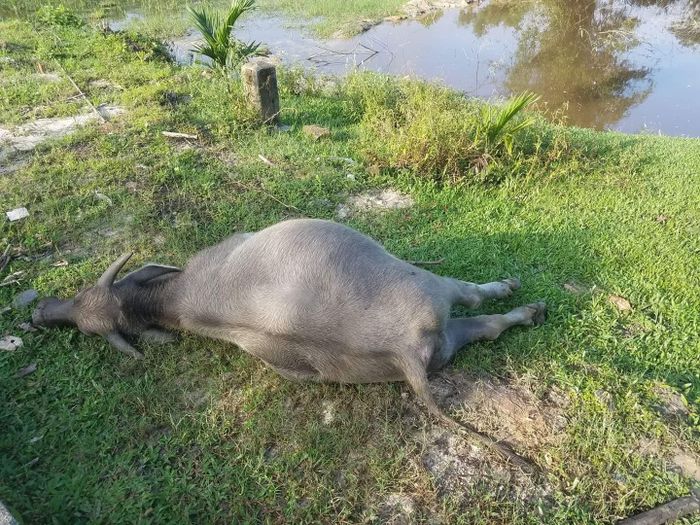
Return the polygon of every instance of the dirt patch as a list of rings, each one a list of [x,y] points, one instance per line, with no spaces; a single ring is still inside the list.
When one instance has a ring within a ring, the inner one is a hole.
[[[336,214],[337,218],[342,219],[350,217],[357,212],[380,211],[409,208],[414,204],[413,199],[409,196],[391,188],[379,190],[372,190],[349,198],[345,204],[339,204],[336,208]]]
[[[683,396],[675,391],[668,385],[659,384],[654,386],[653,391],[659,401],[654,405],[654,409],[667,420],[683,420],[687,418],[689,414],[688,408]]]
[[[68,117],[40,119],[11,128],[0,127],[0,158],[7,156],[14,152],[24,152],[31,151],[45,141],[65,136],[90,123],[102,118],[107,119],[123,114],[125,109],[115,106],[102,106],[98,108],[100,117],[94,110],[77,115]]]
[[[474,3],[473,0],[410,0],[403,6],[403,13],[408,17],[416,18],[442,10],[456,8],[464,8]]]
[[[457,420],[471,424],[481,431],[509,445],[519,454],[536,462],[543,448],[558,444],[568,423],[562,412],[569,402],[568,396],[560,389],[550,389],[540,401],[525,385],[501,380],[489,375],[471,376],[455,372],[444,372],[431,380],[431,389],[438,403]],[[438,426],[431,426],[417,433],[414,437],[420,448],[420,462],[432,478],[441,497],[460,498],[467,504],[471,494],[481,491],[484,487],[496,494],[530,504],[544,505],[552,491],[549,485],[542,477],[528,475],[517,467],[507,463],[476,442]]]
[[[416,504],[413,498],[405,494],[397,493],[392,493],[378,506],[378,517],[380,523],[390,525],[408,525],[415,522],[413,518],[416,508]]]
[[[637,448],[641,455],[655,458],[665,463],[667,468],[672,471],[687,478],[700,482],[700,456],[693,452],[682,449],[677,445],[670,448],[671,449],[663,453],[661,444],[654,439],[644,437],[639,440]]]
[[[675,467],[675,470],[685,477],[692,479],[700,483],[700,458],[696,455],[690,452],[677,448],[673,450],[673,455],[670,460],[671,464]]]
[[[2,146],[0,146],[0,176],[6,175],[10,175],[28,166],[29,162],[27,158],[20,157],[13,155],[9,151],[3,154],[2,150]]]
[[[519,450],[535,451],[542,447],[556,443],[568,423],[563,414],[563,409],[568,403],[568,396],[560,389],[550,389],[545,397],[546,402],[536,398],[526,385],[503,381],[489,375],[477,376],[470,376],[455,372],[443,372],[431,381],[431,390],[440,405],[461,420],[470,422],[482,431],[509,444]]]

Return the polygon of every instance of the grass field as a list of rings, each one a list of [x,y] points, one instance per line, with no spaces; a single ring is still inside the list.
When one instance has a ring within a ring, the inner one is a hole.
[[[405,259],[445,259],[435,272],[478,282],[519,275],[524,285],[509,301],[483,307],[491,313],[544,298],[551,308],[547,324],[534,330],[514,329],[497,341],[465,348],[449,371],[432,381],[438,398],[452,414],[508,441],[543,468],[542,478],[528,478],[429,420],[403,384],[352,386],[291,383],[230,345],[186,335],[169,346],[141,346],[147,358],[138,363],[108,348],[105,342],[70,329],[24,333],[19,325],[30,318],[31,306],[2,311],[0,333],[21,336],[24,346],[0,354],[0,500],[27,523],[209,523],[441,523],[607,523],[688,493],[698,479],[700,416],[700,264],[700,140],[601,133],[553,126],[540,121],[515,137],[512,152],[496,149],[480,157],[465,137],[483,118],[483,106],[435,87],[368,76],[353,76],[346,85],[312,80],[290,71],[281,72],[282,120],[292,128],[284,134],[261,127],[245,107],[240,86],[198,67],[179,68],[161,57],[155,44],[135,34],[106,34],[54,18],[38,29],[16,19],[0,22],[0,125],[5,127],[87,111],[68,79],[68,74],[93,102],[123,106],[126,114],[45,144],[32,153],[3,158],[0,193],[3,211],[26,205],[31,216],[18,222],[0,221],[0,250],[10,243],[13,258],[0,279],[17,272],[16,283],[0,287],[0,311],[26,288],[67,297],[93,281],[119,253],[134,250],[134,265],[150,260],[182,265],[193,252],[237,231],[255,230],[289,217],[332,217],[349,196],[388,186],[414,199],[409,209],[357,213],[344,220]],[[331,137],[314,141],[300,130],[307,123],[330,127]],[[198,141],[174,141],[160,135],[165,130],[198,134]],[[611,294],[627,299],[631,309],[615,307]],[[18,371],[34,362],[37,371],[19,378]],[[469,389],[482,384],[485,397]],[[58,74],[51,82],[37,72]]]
[[[351,35],[361,31],[366,24],[400,12],[405,0],[325,0],[321,2],[314,0],[259,0],[257,5],[260,12],[267,15],[284,16],[294,23],[301,21],[321,36],[341,35]],[[130,20],[129,27],[142,33],[163,38],[171,37],[183,33],[192,26],[187,14],[184,3],[176,0],[136,0],[128,2],[105,2],[101,0],[65,0],[60,4],[94,21],[105,19],[122,20],[129,12],[141,15]],[[0,8],[0,19],[4,16],[30,16],[48,2],[41,0],[7,0]],[[224,8],[230,4],[231,0],[210,0],[192,3]]]

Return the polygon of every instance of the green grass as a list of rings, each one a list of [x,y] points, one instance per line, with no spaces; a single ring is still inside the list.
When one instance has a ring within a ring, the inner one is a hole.
[[[329,36],[337,34],[346,35],[351,35],[362,31],[365,23],[379,20],[387,16],[396,14],[406,2],[405,0],[327,0],[322,2],[311,0],[259,0],[260,7],[270,13],[281,13],[294,18],[313,21],[312,27],[322,36]]]
[[[377,21],[387,16],[397,14],[406,2],[405,0],[299,0],[258,0],[256,3],[264,14],[289,17],[293,21],[301,20],[321,36],[349,36],[362,31],[367,22]],[[105,19],[123,19],[127,13],[137,13],[141,16],[129,21],[129,28],[158,38],[166,38],[181,34],[193,26],[187,12],[185,3],[174,0],[138,0],[128,3],[111,3],[100,0],[65,0],[59,4],[81,13],[94,21]],[[31,18],[35,12],[48,3],[43,0],[7,0],[0,9],[0,17],[21,16]],[[207,5],[222,10],[230,5],[229,0],[192,1],[193,6]]]
[[[16,223],[0,222],[0,250],[9,242],[18,255],[3,273],[25,271],[22,283],[0,287],[0,308],[26,287],[65,297],[94,281],[114,255],[133,249],[136,264],[150,260],[180,265],[195,251],[235,231],[254,230],[295,215],[333,218],[335,206],[351,194],[389,185],[414,197],[411,209],[355,216],[348,223],[384,243],[397,256],[413,259],[445,258],[437,273],[482,282],[518,274],[525,286],[511,299],[484,309],[495,312],[542,298],[551,306],[548,322],[537,330],[513,330],[494,343],[474,345],[462,351],[453,368],[463,373],[483,372],[530,381],[537,396],[554,384],[571,396],[561,443],[544,448],[536,459],[546,470],[553,491],[539,515],[531,505],[499,494],[489,484],[443,499],[423,465],[413,433],[432,426],[426,419],[405,417],[417,408],[405,385],[395,384],[354,386],[297,384],[286,381],[231,345],[186,335],[177,345],[145,347],[146,361],[137,363],[107,348],[106,342],[66,329],[23,334],[18,325],[29,318],[31,307],[0,314],[0,334],[21,335],[24,347],[0,355],[0,499],[26,522],[372,523],[389,493],[402,492],[414,497],[416,522],[477,523],[605,523],[687,493],[691,482],[667,469],[661,458],[644,456],[638,448],[642,436],[659,442],[662,455],[677,445],[697,454],[700,398],[698,255],[700,251],[699,140],[603,133],[554,127],[541,121],[515,135],[512,153],[499,151],[477,175],[458,124],[445,116],[455,109],[474,127],[482,106],[435,88],[361,75],[334,90],[299,82],[298,74],[281,71],[282,119],[292,130],[281,134],[259,127],[243,102],[240,85],[227,90],[223,79],[200,68],[179,68],[162,59],[153,45],[135,35],[104,35],[87,27],[36,30],[23,21],[0,22],[0,59],[0,95],[0,122],[21,123],[40,116],[67,115],[78,108],[66,99],[74,94],[66,81],[37,90],[36,63],[60,74],[57,60],[93,102],[125,105],[129,115],[40,147],[16,173],[0,176],[2,211],[26,205],[31,217]],[[377,115],[408,108],[427,127],[418,102],[427,96],[438,104],[428,108],[443,124],[428,163],[400,154],[402,144],[431,144],[424,128],[398,119],[384,136]],[[657,384],[667,385],[687,400],[690,417],[672,423],[655,412]],[[332,136],[314,142],[300,131],[304,124],[329,125]],[[201,139],[189,145],[164,139],[161,130],[197,133]],[[606,299],[611,292],[627,297],[635,309],[619,313]],[[333,402],[337,416],[331,425],[322,424],[322,402]],[[562,287],[573,280],[588,291],[576,296]],[[38,371],[21,379],[15,372],[34,361]],[[97,78],[111,81],[114,87],[89,87]],[[336,157],[353,157],[356,167],[337,163]],[[260,153],[275,163],[274,169],[259,161]],[[96,190],[110,197],[113,205],[95,197]],[[444,178],[446,164],[456,167]]]

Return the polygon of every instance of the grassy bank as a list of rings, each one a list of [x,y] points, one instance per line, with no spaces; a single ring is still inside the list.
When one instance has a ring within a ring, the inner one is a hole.
[[[0,356],[0,499],[27,522],[384,523],[403,513],[417,523],[605,523],[688,493],[698,453],[700,374],[698,326],[700,291],[698,287],[700,140],[597,133],[553,127],[541,121],[514,135],[511,149],[467,141],[484,116],[484,106],[437,88],[367,76],[352,77],[348,84],[317,82],[287,71],[280,75],[285,132],[268,131],[245,109],[240,88],[201,68],[176,68],[149,41],[132,34],[103,34],[86,27],[48,23],[38,30],[21,21],[0,22],[0,122],[5,126],[90,111],[76,95],[68,74],[94,104],[121,105],[127,113],[3,161],[0,190],[3,211],[26,205],[31,216],[19,222],[0,221],[0,250],[10,243],[14,257],[0,279],[17,272],[16,283],[0,287],[0,310],[25,288],[66,297],[95,279],[117,254],[133,249],[135,265],[150,260],[180,265],[194,252],[236,231],[252,231],[293,216],[336,218],[336,207],[352,195],[389,186],[410,196],[415,204],[401,210],[359,212],[344,220],[407,259],[446,259],[436,272],[478,282],[518,275],[524,288],[505,303],[485,305],[484,311],[495,312],[544,298],[550,306],[549,322],[535,330],[513,330],[494,343],[473,345],[462,352],[449,373],[434,380],[435,389],[460,387],[442,402],[455,416],[503,436],[542,467],[545,479],[525,479],[479,449],[463,448],[425,417],[404,384],[348,386],[290,383],[230,345],[185,335],[176,345],[144,347],[146,361],[137,363],[107,348],[105,341],[68,330],[21,332],[32,306],[9,310],[0,315],[0,335],[20,335],[25,346]],[[494,400],[508,393],[516,409],[479,403],[454,404],[475,381],[490,387]],[[332,136],[315,141],[301,131],[304,124],[329,126]],[[164,130],[196,134],[197,141],[174,141],[161,135]],[[610,295],[627,298],[631,309],[615,307]],[[22,378],[16,373],[33,362],[37,370]],[[508,434],[508,420],[522,425]]]
[[[380,20],[386,16],[398,14],[406,2],[402,0],[335,0],[319,2],[314,0],[293,1],[289,0],[260,0],[257,4],[261,13],[272,16],[284,16],[293,22],[300,21],[320,35],[327,37],[334,35],[351,35],[362,31],[369,22]],[[128,26],[132,29],[151,36],[162,38],[169,38],[183,33],[192,26],[183,3],[175,0],[138,0],[133,2],[107,3],[100,0],[65,0],[59,4],[95,22],[102,20],[122,20],[130,13],[138,15],[128,20]],[[42,0],[7,0],[0,9],[0,18],[16,16],[30,18],[47,3]],[[216,7],[224,8],[230,4],[230,0],[214,0],[204,2],[194,1],[193,5],[204,4]]]

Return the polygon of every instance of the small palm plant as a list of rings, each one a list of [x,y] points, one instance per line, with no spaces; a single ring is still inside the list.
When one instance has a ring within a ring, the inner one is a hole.
[[[485,107],[480,134],[486,140],[486,149],[491,152],[504,146],[508,154],[512,154],[513,139],[516,132],[532,125],[535,120],[530,116],[517,121],[513,120],[516,116],[533,104],[540,98],[533,93],[525,92],[507,101],[501,108],[494,108],[490,105]]]
[[[234,37],[232,33],[235,24],[242,15],[255,9],[255,0],[233,0],[229,10],[222,19],[221,14],[203,7],[199,9],[188,7],[196,27],[202,34],[204,42],[192,50],[212,59],[212,66],[224,70],[234,68],[246,58],[257,53],[260,43],[254,42],[245,43]]]

